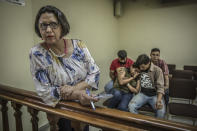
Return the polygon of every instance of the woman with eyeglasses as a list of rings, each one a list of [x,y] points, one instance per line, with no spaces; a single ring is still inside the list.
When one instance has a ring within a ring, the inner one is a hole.
[[[30,63],[31,71],[35,85],[37,93],[47,105],[55,107],[57,103],[61,100],[78,100],[83,105],[89,104],[91,101],[95,102],[99,100],[88,94],[87,95],[86,90],[91,88],[98,89],[99,76],[100,72],[98,67],[89,52],[87,48],[81,40],[73,39],[68,39],[64,37],[69,33],[70,27],[68,22],[64,14],[60,10],[53,6],[47,6],[43,7],[38,11],[35,22],[35,32],[43,41],[31,48],[30,55]],[[61,118],[58,123],[59,127],[59,131],[68,130],[66,131],[72,130],[71,125],[69,120]]]

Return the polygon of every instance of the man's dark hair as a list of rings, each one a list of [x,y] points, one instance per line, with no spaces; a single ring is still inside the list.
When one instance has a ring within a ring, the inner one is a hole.
[[[159,52],[160,54],[160,49],[158,48],[153,48],[152,50],[151,48],[151,53],[154,52]]]
[[[150,58],[145,54],[140,54],[142,55],[139,55],[136,61],[136,63],[137,67],[138,67],[143,64],[145,64],[145,65],[149,63],[150,62]]]
[[[41,8],[40,9],[37,14],[35,21],[35,31],[38,36],[41,37],[40,31],[39,28],[39,21],[40,17],[42,14],[47,12],[48,13],[53,13],[57,19],[59,24],[60,24],[62,29],[61,36],[62,37],[68,34],[70,30],[70,26],[65,15],[60,10],[53,6],[49,5],[45,6]]]
[[[134,68],[138,68],[137,63],[135,61],[132,66]]]
[[[127,52],[124,50],[119,50],[117,54],[120,59],[125,59],[127,56]]]

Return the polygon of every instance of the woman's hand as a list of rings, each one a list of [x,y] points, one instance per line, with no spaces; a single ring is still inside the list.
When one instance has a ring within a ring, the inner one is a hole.
[[[95,97],[92,95],[89,96],[88,93],[87,95],[85,90],[77,90],[79,91],[74,91],[77,92],[78,96],[78,98],[81,104],[84,105],[90,105],[90,101],[95,102],[96,102],[100,99],[93,98]]]
[[[66,86],[62,86],[60,90],[61,98],[64,100],[73,100],[71,99],[79,100],[82,105],[90,105],[90,101],[94,102],[98,102],[96,101],[100,100],[93,97],[95,96],[91,95],[89,97],[88,93],[87,95],[85,90],[75,90],[77,89],[73,86],[65,85]]]
[[[65,100],[67,100],[72,94],[75,89],[75,87],[73,86],[66,85],[62,86],[60,90],[61,98]]]

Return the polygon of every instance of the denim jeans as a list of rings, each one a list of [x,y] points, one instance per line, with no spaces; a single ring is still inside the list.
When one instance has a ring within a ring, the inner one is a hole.
[[[107,94],[112,94],[113,85],[113,81],[112,80],[110,81],[105,85],[104,89]]]
[[[133,94],[129,92],[130,93],[126,93],[117,89],[113,88],[112,91],[113,96],[109,101],[108,107],[111,108],[117,108],[118,110],[127,111],[128,111],[128,105],[133,96]]]
[[[158,109],[158,111],[155,107],[157,99],[157,96],[148,96],[142,93],[138,93],[137,95],[133,97],[133,98],[129,104],[129,111],[132,113],[138,114],[138,109],[144,105],[144,104],[149,103],[153,109],[154,111],[155,109],[156,114],[155,114],[157,118],[164,118],[165,112],[165,108],[166,110],[164,102],[163,98],[162,101],[163,106],[162,109]]]

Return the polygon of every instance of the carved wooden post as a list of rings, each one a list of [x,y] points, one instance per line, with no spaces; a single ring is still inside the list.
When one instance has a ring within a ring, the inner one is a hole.
[[[8,112],[7,102],[9,101],[1,99],[0,100],[2,114],[3,126],[3,131],[9,131],[9,124],[7,110]]]
[[[31,120],[32,124],[32,131],[38,131],[38,124],[39,118],[37,117],[38,113],[38,110],[28,107],[28,111],[31,115],[32,116]]]
[[[20,110],[22,106],[22,105],[12,102],[11,103],[11,104],[15,111],[14,116],[15,116],[16,126],[16,131],[23,131],[22,123],[22,119],[21,118],[22,112]]]
[[[50,131],[58,131],[59,130],[58,127],[57,122],[58,124],[59,117],[57,115],[53,114],[47,113],[47,118],[49,122],[50,126]]]

